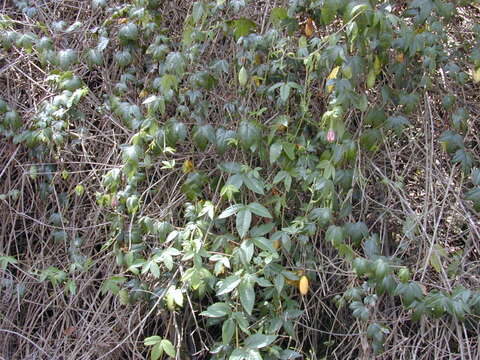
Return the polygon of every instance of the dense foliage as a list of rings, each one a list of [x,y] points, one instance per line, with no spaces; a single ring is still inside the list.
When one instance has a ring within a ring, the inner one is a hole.
[[[0,103],[0,131],[5,151],[1,176],[9,179],[1,189],[2,217],[6,218],[0,249],[1,291],[19,307],[27,308],[38,287],[44,290],[43,317],[52,307],[77,310],[73,318],[83,318],[82,311],[95,309],[88,302],[102,304],[102,312],[140,313],[127,328],[115,327],[122,335],[95,353],[62,340],[63,351],[74,345],[74,358],[121,358],[160,357],[229,359],[358,358],[438,358],[450,353],[455,358],[477,358],[480,305],[478,258],[480,187],[477,84],[480,80],[480,27],[474,22],[479,10],[468,2],[422,0],[392,3],[378,1],[298,0],[263,4],[244,0],[197,1],[185,4],[154,0],[116,1],[96,0],[80,2],[78,12],[52,22],[47,15],[54,5],[48,2],[18,1],[0,19],[0,42],[5,64],[1,80],[7,89]],[[50,358],[61,351],[40,324],[22,335],[30,320],[6,305],[1,327],[7,336],[1,352],[22,357],[32,353]],[[417,336],[420,328],[441,344],[424,350],[430,340]],[[65,339],[81,328],[75,322],[62,332]],[[127,338],[135,350],[126,350]],[[18,71],[19,80],[8,71]]]

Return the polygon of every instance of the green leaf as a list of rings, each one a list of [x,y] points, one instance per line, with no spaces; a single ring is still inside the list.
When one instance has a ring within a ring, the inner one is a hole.
[[[394,130],[397,135],[401,134],[405,127],[410,125],[410,123],[406,117],[399,115],[396,116],[391,116],[388,118],[386,123],[388,128],[390,128]]]
[[[235,330],[235,324],[232,318],[230,318],[225,321],[224,322],[222,326],[222,341],[224,345],[229,345],[233,337]]]
[[[235,214],[241,209],[245,208],[245,205],[239,204],[236,204],[232,205],[226,209],[220,214],[218,218],[221,219],[229,217]]]
[[[75,50],[71,49],[67,49],[65,50],[59,51],[58,56],[58,62],[60,67],[64,70],[66,70],[77,61],[78,57],[77,58],[77,53]]]
[[[399,283],[395,291],[395,295],[397,295],[401,296],[406,306],[408,306],[413,303],[413,301],[421,299],[423,295],[421,287],[415,282],[414,281],[410,281],[407,283]]]
[[[223,155],[232,139],[235,139],[236,135],[235,131],[230,130],[226,130],[222,128],[218,128],[216,132],[215,141],[216,149],[219,155]]]
[[[280,88],[280,98],[283,103],[286,103],[290,95],[290,92],[291,86],[289,82],[285,83],[283,83]]]
[[[216,295],[219,296],[230,293],[231,292],[240,284],[241,280],[241,278],[237,275],[233,275],[228,277],[222,281]]]
[[[380,258],[374,262],[375,274],[377,280],[382,279],[387,275],[390,273],[390,265],[384,259]]]
[[[256,237],[263,236],[266,234],[270,233],[276,225],[273,221],[272,222],[266,223],[259,226],[255,227],[250,230],[250,233],[251,237]]]
[[[234,34],[235,40],[239,40],[238,39],[243,36],[246,36],[253,32],[256,27],[256,23],[251,20],[243,17],[241,18],[233,21]]]
[[[176,352],[174,347],[172,343],[168,340],[167,339],[163,339],[160,344],[166,354],[173,358],[176,356]]]
[[[245,359],[252,360],[263,360],[263,358],[258,350],[254,349],[247,348],[246,351],[247,355]]]
[[[413,216],[407,216],[407,217],[404,222],[402,229],[403,232],[406,237],[411,240],[414,240],[418,232],[418,227],[416,218]]]
[[[335,246],[339,245],[344,242],[345,236],[345,232],[343,228],[339,226],[334,225],[330,225],[326,232],[325,237],[326,240],[329,241]]]
[[[370,125],[377,127],[382,125],[386,120],[386,116],[384,110],[380,108],[375,108],[371,110],[370,110],[366,116],[365,118],[365,122]]]
[[[255,301],[255,293],[253,283],[249,277],[248,278],[244,278],[240,283],[239,288],[238,286],[238,291],[240,298],[241,303],[246,312],[250,315],[252,315],[252,313]]]
[[[454,163],[460,163],[462,167],[462,171],[465,173],[469,173],[473,165],[473,158],[471,154],[464,149],[463,148],[456,151],[452,159],[453,164]]]
[[[368,258],[372,259],[373,258],[379,255],[380,255],[379,245],[380,241],[378,234],[372,234],[364,243],[364,251]]]
[[[122,50],[124,51],[119,51],[114,54],[114,58],[116,63],[121,67],[125,67],[130,64],[133,60],[133,58],[131,54],[128,50]]]
[[[277,161],[281,154],[283,148],[282,143],[277,142],[273,144],[270,147],[269,159],[271,164],[272,164],[276,161]]]
[[[289,349],[285,349],[280,353],[279,358],[281,360],[290,360],[300,358],[304,357],[299,353],[295,351]],[[326,360],[326,356],[325,358],[320,359],[322,360]],[[322,11],[322,16],[323,14],[323,9]]]
[[[452,119],[452,123],[453,127],[457,130],[461,130],[465,128],[469,115],[468,111],[464,108],[459,108],[451,115]]]
[[[160,270],[158,264],[153,261],[151,261],[149,265],[149,269],[151,273],[154,277],[158,279],[160,276]]]
[[[478,186],[480,185],[480,169],[478,168],[474,168],[471,173],[471,180],[473,184],[473,185]]]
[[[252,202],[247,206],[250,211],[259,216],[268,218],[272,218],[272,216],[268,210],[268,209],[259,203],[255,202]]]
[[[263,182],[259,179],[253,176],[252,176],[250,172],[249,174],[244,174],[240,175],[242,179],[242,181],[245,185],[247,188],[256,193],[262,195],[264,195],[264,188],[265,186]]]
[[[353,310],[352,315],[357,318],[363,321],[367,321],[369,317],[369,310],[362,302],[358,301],[355,301],[350,304],[350,309]]]
[[[316,222],[319,226],[324,227],[330,224],[333,218],[332,211],[330,208],[316,208],[311,211],[310,216],[311,219]]]
[[[371,151],[375,151],[378,150],[379,146],[383,140],[381,132],[377,129],[367,129],[367,130],[363,132],[360,138],[360,145],[367,150]]]
[[[239,211],[238,212],[236,216],[236,228],[239,235],[242,239],[245,237],[249,230],[252,218],[252,214],[250,210],[248,208],[244,208]]]
[[[119,30],[118,35],[120,40],[124,42],[133,41],[137,40],[139,35],[137,25],[134,23],[130,23],[123,25]]]
[[[198,24],[203,17],[206,12],[206,7],[203,1],[196,1],[193,6],[192,15],[193,18],[196,24],[197,23]]]
[[[156,335],[154,336],[148,337],[144,339],[144,345],[147,346],[151,346],[156,344],[160,342],[163,339],[160,336]]]
[[[352,104],[359,110],[363,112],[364,112],[367,110],[368,106],[368,100],[365,94],[352,94]]]
[[[448,152],[448,153],[452,153],[459,149],[460,149],[464,148],[464,144],[463,137],[460,135],[450,130],[448,130],[443,132],[439,138],[439,142],[440,142],[444,150]]]
[[[256,246],[263,250],[269,251],[271,253],[277,255],[277,252],[273,245],[273,244],[272,240],[270,240],[264,237],[253,237],[252,240]]]
[[[207,316],[205,317],[218,318],[223,317],[231,313],[229,306],[225,303],[223,302],[219,302],[213,304],[208,307],[206,311],[201,312],[200,315]]]
[[[478,186],[476,186],[468,191],[465,195],[465,199],[471,201],[476,205],[480,204],[480,187]]]
[[[345,229],[347,234],[352,240],[355,244],[359,244],[363,238],[365,238],[368,234],[368,229],[367,225],[363,222],[358,222],[354,223],[349,223],[345,224]]]
[[[133,195],[129,197],[128,198],[126,202],[127,209],[130,214],[136,213],[138,211],[139,207],[139,200],[138,196],[134,195]]]
[[[163,354],[163,349],[160,343],[158,343],[152,348],[151,353],[151,360],[156,360],[160,358]]]
[[[246,150],[250,150],[255,151],[257,148],[262,136],[260,127],[254,123],[246,120],[243,120],[240,124],[237,135],[241,146]]]
[[[206,125],[202,125],[197,127],[193,134],[193,139],[196,144],[201,151],[204,151],[209,143],[215,143],[216,139],[215,131],[211,124],[207,124]]]
[[[351,20],[355,17],[357,17],[368,10],[371,10],[371,7],[369,3],[365,1],[350,1],[352,2],[348,2],[348,4],[346,8],[345,7],[344,17],[344,21],[347,22]]]
[[[180,76],[184,74],[186,65],[186,61],[185,58],[182,53],[178,52],[170,52],[167,56],[165,62],[165,70],[169,72],[174,73]]]
[[[19,262],[13,257],[4,255],[5,256],[0,256],[0,268],[1,270],[5,270],[9,264],[15,264]]]
[[[257,349],[262,348],[268,346],[273,343],[276,339],[278,337],[275,335],[271,335],[256,334],[249,336],[245,341],[245,346],[253,349]]]
[[[249,359],[248,355],[249,356],[247,349],[239,348],[238,348],[233,351],[228,359],[231,360],[248,360],[246,359],[253,360],[253,359]]]
[[[288,12],[286,8],[274,8],[271,10],[270,17],[270,21],[276,26],[280,25],[282,21],[288,18]]]

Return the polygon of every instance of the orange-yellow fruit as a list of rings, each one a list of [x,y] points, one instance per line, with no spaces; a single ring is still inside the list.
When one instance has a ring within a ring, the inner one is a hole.
[[[300,278],[299,285],[298,287],[301,295],[305,295],[308,293],[309,287],[309,283],[308,279],[305,275]]]

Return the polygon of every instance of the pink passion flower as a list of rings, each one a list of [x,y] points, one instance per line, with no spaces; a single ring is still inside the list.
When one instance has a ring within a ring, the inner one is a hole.
[[[336,137],[335,135],[335,131],[331,129],[329,129],[327,133],[327,134],[326,138],[329,143],[333,143],[334,142]]]

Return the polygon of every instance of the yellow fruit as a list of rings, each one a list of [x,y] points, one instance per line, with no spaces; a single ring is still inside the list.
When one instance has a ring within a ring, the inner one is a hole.
[[[275,249],[279,249],[281,247],[281,243],[280,240],[276,239],[278,240],[276,240],[273,242],[273,246]]]
[[[305,295],[308,293],[309,287],[309,283],[308,279],[305,275],[301,277],[299,283],[299,290],[301,295]]]

